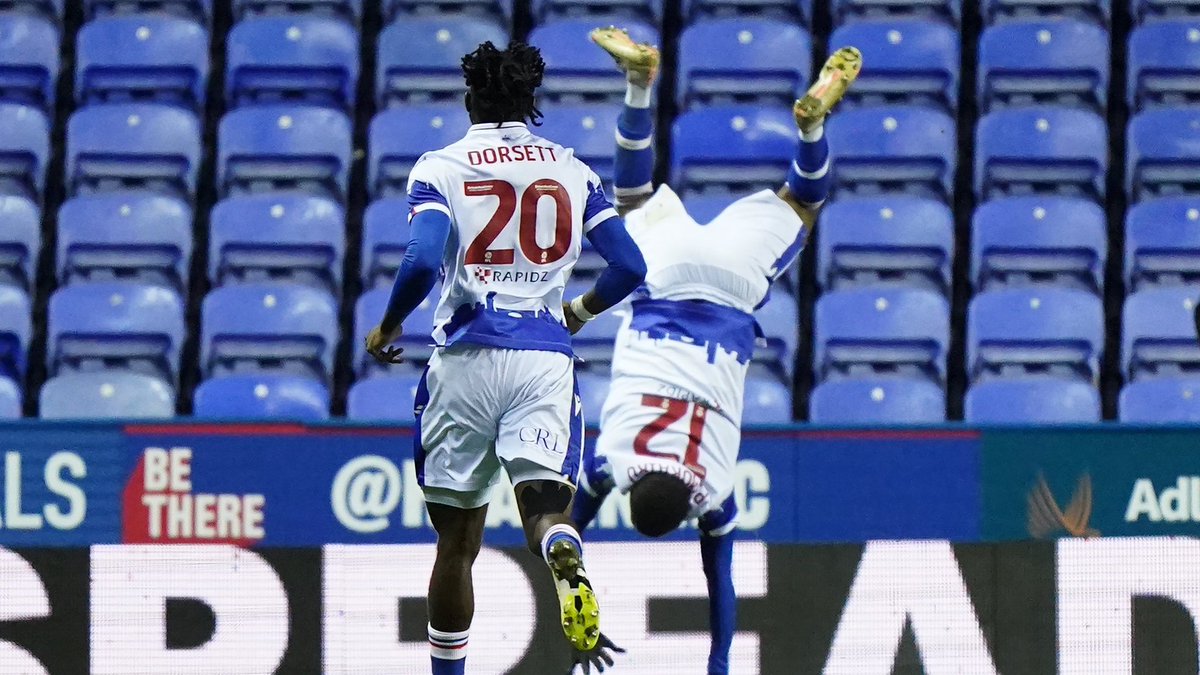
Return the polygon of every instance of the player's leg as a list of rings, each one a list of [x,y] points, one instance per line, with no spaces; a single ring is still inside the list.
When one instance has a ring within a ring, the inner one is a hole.
[[[432,675],[460,675],[464,673],[467,642],[474,611],[474,602],[472,568],[481,546],[487,505],[466,510],[432,502],[427,504],[432,524],[438,536],[436,557],[430,580],[427,603],[429,617],[428,634],[431,650]]]
[[[644,202],[653,192],[652,176],[654,167],[652,94],[660,59],[659,51],[653,46],[634,43],[625,31],[615,28],[592,30],[591,37],[594,42],[610,54],[627,77],[627,87],[624,106],[618,121],[616,140],[617,145],[614,170],[615,197],[618,210],[623,214]]]

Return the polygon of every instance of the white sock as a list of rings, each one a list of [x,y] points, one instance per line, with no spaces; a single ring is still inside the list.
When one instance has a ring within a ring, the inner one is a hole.
[[[651,103],[652,89],[650,86],[643,86],[627,81],[627,87],[625,97],[625,105],[636,108],[649,108]]]
[[[469,630],[458,632],[448,632],[436,630],[430,624],[427,629],[432,656],[438,659],[451,661],[465,659],[467,654],[467,649]]]
[[[822,123],[810,131],[806,132],[801,129],[799,133],[800,138],[803,142],[810,143],[817,142],[823,137],[824,131],[823,121]]]
[[[575,528],[567,524],[560,524],[550,527],[545,533],[541,542],[541,549],[544,560],[549,564],[549,549],[552,541],[560,536],[567,536],[573,539],[577,544],[582,545],[581,537]]]

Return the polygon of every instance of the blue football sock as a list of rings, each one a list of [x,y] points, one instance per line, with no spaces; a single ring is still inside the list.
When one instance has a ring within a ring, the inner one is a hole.
[[[582,553],[582,542],[580,536],[572,526],[564,524],[560,524],[551,527],[546,533],[543,538],[541,547],[544,560],[549,564],[549,552],[554,544],[560,541],[570,541]]]
[[[440,631],[429,625],[428,633],[431,650],[431,669],[432,675],[464,675],[466,655],[469,631],[453,632]]]

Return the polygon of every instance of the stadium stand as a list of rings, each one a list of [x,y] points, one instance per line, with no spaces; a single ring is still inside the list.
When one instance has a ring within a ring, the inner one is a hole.
[[[877,195],[883,193],[900,193],[944,199],[951,197],[957,160],[957,144],[954,119],[943,112],[921,106],[872,106],[841,111],[829,120],[826,129],[834,158],[833,197]]]
[[[1127,96],[1132,109],[1141,109],[1154,106],[1194,105],[1200,102],[1200,22],[1193,20],[1169,20],[1164,19],[1148,23],[1135,29],[1129,37]]]
[[[404,198],[407,193],[407,178],[413,166],[424,152],[443,147],[460,138],[470,123],[468,115],[461,103],[445,103],[413,104],[384,111],[376,115],[371,122],[369,132],[368,185],[372,197],[394,196]]]
[[[217,154],[217,184],[222,196],[282,190],[301,190],[315,194],[323,194],[342,202],[347,196],[351,158],[351,122],[342,112],[309,105],[272,104],[238,109],[226,114],[220,124]]]
[[[1125,279],[1131,292],[1155,286],[1176,285],[1200,286],[1200,197],[1167,197],[1136,204],[1128,210],[1125,221]]]
[[[159,419],[171,417],[177,407],[172,389],[160,379],[151,375],[111,371],[65,374],[50,378],[39,392],[40,416],[44,419]]]
[[[1103,309],[1100,300],[1093,294],[1075,289],[1048,287],[1009,288],[981,293],[972,299],[968,312],[967,371],[972,380],[1019,377],[1041,374],[1092,382],[1099,374],[1099,365],[1104,347]]]
[[[348,110],[354,108],[356,87],[360,68],[358,35],[351,26],[340,20],[306,16],[271,16],[241,20],[228,34],[225,82],[225,100],[231,107],[278,102],[302,102]]]
[[[0,15],[0,100],[33,106],[46,112],[51,112],[55,101],[56,85],[60,67],[60,55],[57,26],[44,18],[19,14]]]
[[[941,422],[945,420],[945,394],[939,386],[925,379],[868,377],[853,379],[827,381],[818,385],[812,393],[810,420],[820,424],[858,424],[875,425]]]
[[[539,94],[542,100],[569,102],[592,101],[620,102],[624,98],[625,84],[623,75],[613,67],[612,59],[601,50],[589,46],[588,33],[596,27],[596,21],[589,19],[562,19],[537,26],[529,34],[528,41],[541,49],[546,66],[546,74]],[[621,22],[623,26],[637,42],[659,43],[658,31],[648,24],[637,22]]]
[[[1200,347],[1197,343],[1194,315],[1197,300],[1195,290],[1187,287],[1168,287],[1138,291],[1126,299],[1122,317],[1124,322],[1121,347],[1123,375],[1131,382],[1146,378],[1194,374],[1200,371]]]
[[[1152,424],[1170,424],[1182,422],[1200,423],[1200,379],[1193,377],[1167,377],[1129,383],[1121,392],[1119,409],[1121,422]]]
[[[975,384],[967,392],[965,402],[965,421],[982,424],[1043,424],[1096,422],[1100,420],[1100,399],[1096,388],[1089,383],[1051,378],[1019,378],[986,381]]]
[[[940,21],[956,27],[960,24],[962,16],[962,0],[831,0],[831,11],[836,25],[864,19],[877,18],[906,18],[929,19]]]
[[[182,197],[190,201],[195,197],[201,158],[201,130],[199,121],[192,112],[171,106],[149,103],[112,103],[83,107],[70,117],[67,128],[66,179],[68,192],[73,195],[128,189],[149,190]]]
[[[1005,107],[1036,105],[1084,106],[1101,113],[1106,110],[1110,75],[1109,34],[1105,29],[1090,22],[1067,19],[1015,21],[989,27],[982,32],[979,48],[979,70],[976,93],[980,109],[984,111]]]
[[[975,188],[977,197],[982,201],[998,197],[1028,194],[1057,194],[1103,200],[1106,193],[1105,181],[1108,163],[1108,137],[1104,119],[1095,113],[1081,109],[1038,106],[999,110],[985,115],[978,124],[975,136],[976,149]]]
[[[329,417],[329,392],[323,385],[303,376],[271,374],[258,374],[214,378],[201,383],[195,393],[195,415],[201,418],[236,419],[283,419],[307,421],[321,420]]]
[[[680,108],[718,103],[752,103],[762,105],[789,105],[806,86],[811,70],[811,41],[807,32],[799,26],[770,19],[737,17],[701,20],[687,27],[680,38],[676,93]],[[780,60],[779,54],[794,54],[795,58]]]
[[[28,292],[33,291],[33,283],[36,278],[37,265],[41,242],[40,224],[41,216],[40,210],[28,197],[11,195],[0,195],[0,222],[4,223],[0,231],[0,285],[14,286]]]
[[[972,221],[971,281],[981,291],[1013,286],[1047,284],[1079,288],[1098,294],[1102,294],[1108,242],[1106,216],[1096,203],[1076,198],[1047,196],[1043,197],[1011,197],[994,200],[978,207]]]
[[[1193,108],[1164,108],[1144,111],[1131,118],[1127,135],[1128,151],[1126,170],[1126,190],[1131,201],[1138,201],[1151,197],[1200,193],[1200,110]]]
[[[508,31],[492,20],[484,18],[436,15],[427,17],[412,17],[399,20],[384,28],[379,37],[376,73],[376,95],[380,108],[432,100],[453,101],[456,106],[462,96],[463,80],[460,64],[463,55],[472,51],[482,42],[491,41],[500,48],[508,42]]]
[[[947,351],[949,344],[949,306],[945,298],[936,292],[922,289],[894,288],[866,288],[825,293],[815,306],[814,351],[813,366],[819,380],[890,374],[924,377],[939,383],[945,380]]]
[[[844,101],[844,106],[894,104],[939,107],[951,112],[957,108],[959,81],[960,55],[959,32],[944,23],[934,21],[873,19],[852,22],[837,28],[830,36],[830,51],[847,46],[858,46],[863,56],[863,70]]]
[[[763,188],[778,189],[781,168],[794,156],[797,140],[790,112],[785,108],[729,105],[692,110],[679,116],[674,123],[672,138],[675,151],[672,155],[671,184],[682,197],[691,197],[695,193],[714,192],[726,194],[741,194]]]
[[[108,17],[89,22],[79,30],[76,49],[75,93],[78,105],[151,101],[178,105],[197,112],[204,106],[209,75],[209,35],[200,25],[190,19],[151,15]]]

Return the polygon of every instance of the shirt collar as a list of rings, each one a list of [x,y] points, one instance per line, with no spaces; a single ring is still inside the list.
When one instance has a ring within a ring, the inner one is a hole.
[[[506,122],[502,123],[498,126],[494,122],[475,124],[469,126],[468,133],[491,132],[513,129],[518,129],[527,130],[527,125],[523,122],[514,122]]]

